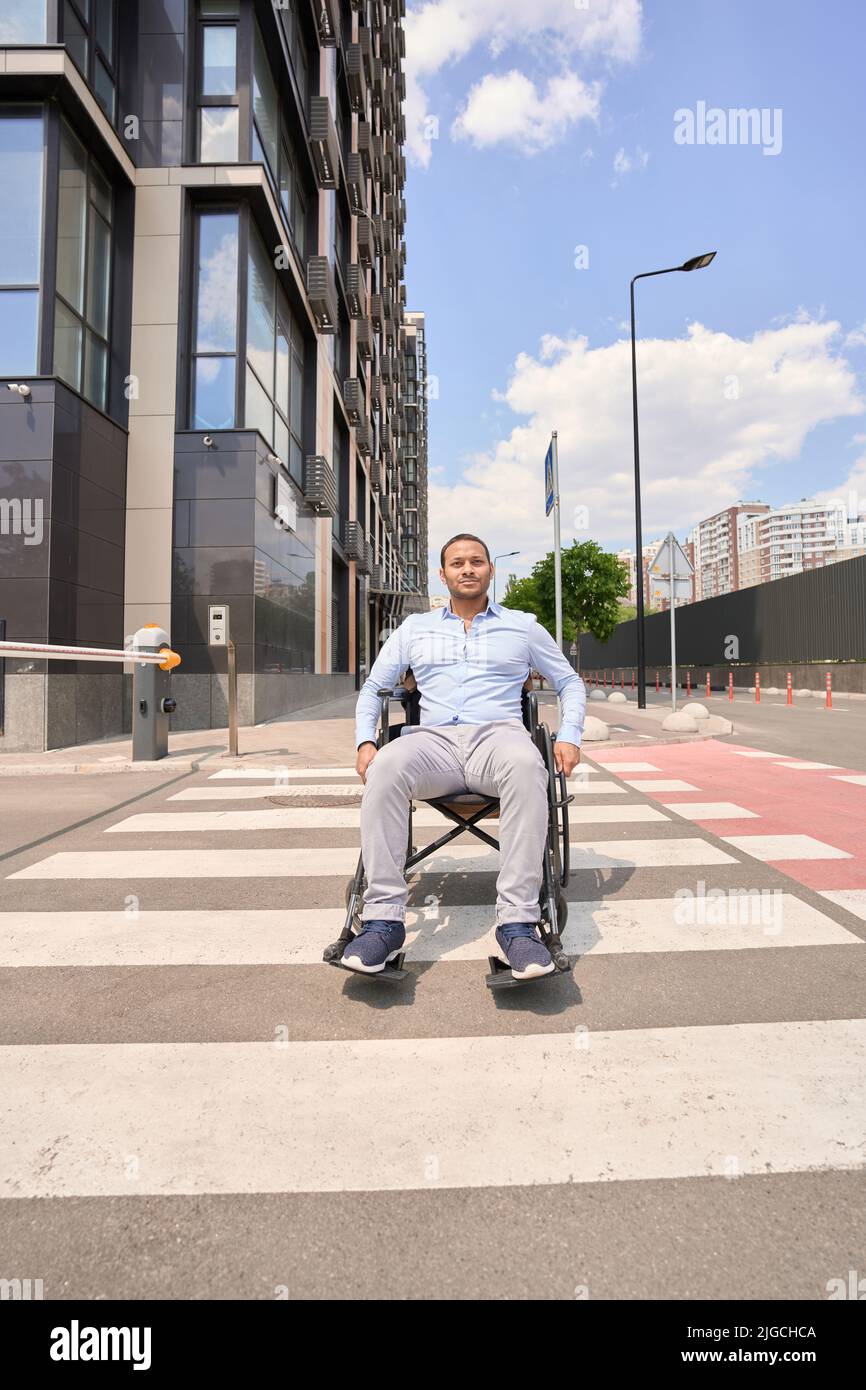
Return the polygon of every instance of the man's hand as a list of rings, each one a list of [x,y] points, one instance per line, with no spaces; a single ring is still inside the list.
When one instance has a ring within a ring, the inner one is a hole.
[[[561,743],[557,740],[553,745],[555,766],[568,777],[580,760],[580,747],[570,743]]]
[[[369,766],[378,751],[376,744],[368,741],[361,744],[357,752],[356,769],[357,773],[363,782],[366,783],[366,773]]]

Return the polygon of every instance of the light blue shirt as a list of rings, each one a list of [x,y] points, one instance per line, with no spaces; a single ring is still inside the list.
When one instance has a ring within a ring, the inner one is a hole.
[[[367,740],[375,743],[381,702],[377,690],[395,686],[400,674],[410,667],[420,690],[420,726],[478,724],[510,718],[521,719],[521,692],[530,668],[539,671],[554,687],[560,700],[562,718],[556,740],[580,746],[585,716],[586,694],[584,683],[534,614],[504,607],[489,600],[485,610],[475,615],[468,631],[449,605],[426,613],[410,614],[385,642],[359,694],[356,709],[356,747]]]

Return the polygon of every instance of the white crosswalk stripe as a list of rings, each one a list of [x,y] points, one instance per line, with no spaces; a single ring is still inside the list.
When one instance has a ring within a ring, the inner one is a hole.
[[[666,808],[685,818],[697,821],[721,819],[727,820],[753,818],[758,818],[757,813],[730,802],[664,802]]]
[[[329,908],[260,910],[240,908],[229,911],[159,910],[0,912],[0,968],[46,966],[320,964],[324,947],[339,936],[346,915],[343,906]],[[825,945],[863,945],[860,939],[791,894],[768,894],[763,897],[698,900],[675,898],[612,899],[570,903],[563,942],[569,953],[580,956],[678,951],[738,950]],[[406,909],[406,950],[413,961],[482,961],[496,952],[493,905],[455,906],[434,903],[427,907]]]
[[[855,1169],[863,1165],[861,1112],[852,1102],[866,1071],[866,1019],[483,1037],[416,1038],[366,1041],[50,1045],[0,1047],[0,1192],[18,1198],[145,1194],[382,1191],[645,1180],[728,1175],[731,1155],[739,1156],[739,1172],[766,1174]]]
[[[266,849],[241,850],[136,850],[60,852],[8,876],[12,879],[124,879],[315,877],[352,874],[359,854],[356,849]],[[737,862],[734,857],[697,837],[685,839],[574,842],[571,847],[572,870],[689,865],[714,865]],[[485,845],[453,845],[420,862],[414,870],[425,874],[498,872],[498,852]]]
[[[166,833],[177,834],[214,831],[245,831],[360,827],[361,807],[343,808],[292,807],[267,810],[243,811],[140,813],[107,828],[107,833]],[[641,804],[593,807],[577,806],[570,809],[570,819],[574,824],[631,823],[667,822],[670,818],[661,811]],[[450,823],[436,808],[421,806],[413,812],[413,825],[447,829]],[[498,827],[498,817],[486,817],[482,825]]]
[[[698,791],[697,787],[686,781],[674,778],[624,778],[628,785],[637,790],[642,790],[647,793],[663,792]]]
[[[268,799],[272,797],[326,801],[330,798],[356,797],[360,801],[364,788],[360,782],[345,784],[291,784],[280,786],[269,783],[250,785],[238,781],[231,784],[215,785],[211,783],[182,789],[170,796],[168,801],[220,801]],[[574,779],[568,780],[568,792],[585,797],[604,795],[628,795],[628,789],[612,781],[593,778],[585,781]]]

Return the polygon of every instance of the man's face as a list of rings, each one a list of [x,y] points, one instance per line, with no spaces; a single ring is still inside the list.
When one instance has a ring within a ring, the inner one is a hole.
[[[445,583],[451,597],[477,598],[486,594],[492,580],[493,566],[487,558],[483,546],[473,541],[458,541],[449,546],[445,554],[444,568],[440,569],[440,579]]]

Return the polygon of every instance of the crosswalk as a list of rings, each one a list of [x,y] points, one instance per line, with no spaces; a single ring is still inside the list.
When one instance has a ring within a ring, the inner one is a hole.
[[[861,1169],[866,1022],[855,1007],[865,968],[865,896],[819,895],[787,878],[751,836],[717,835],[742,809],[730,801],[667,802],[659,795],[690,784],[662,775],[652,748],[640,747],[647,761],[602,762],[571,778],[571,877],[565,947],[576,959],[573,976],[494,999],[484,987],[487,955],[492,951],[497,852],[467,837],[423,860],[412,877],[406,923],[411,982],[403,992],[322,966],[321,951],[342,929],[345,884],[358,863],[362,790],[349,767],[229,767],[153,793],[150,809],[123,809],[79,830],[61,849],[44,846],[6,865],[0,914],[0,971],[15,974],[27,1000],[0,1044],[0,1195],[7,1199],[197,1198],[207,1195],[570,1189],[577,1185],[703,1181],[722,1176],[846,1173]],[[447,827],[437,811],[421,805],[414,814],[415,839],[425,844]],[[840,984],[834,1004],[802,983],[819,966]],[[80,1008],[51,1012],[58,981]]]

